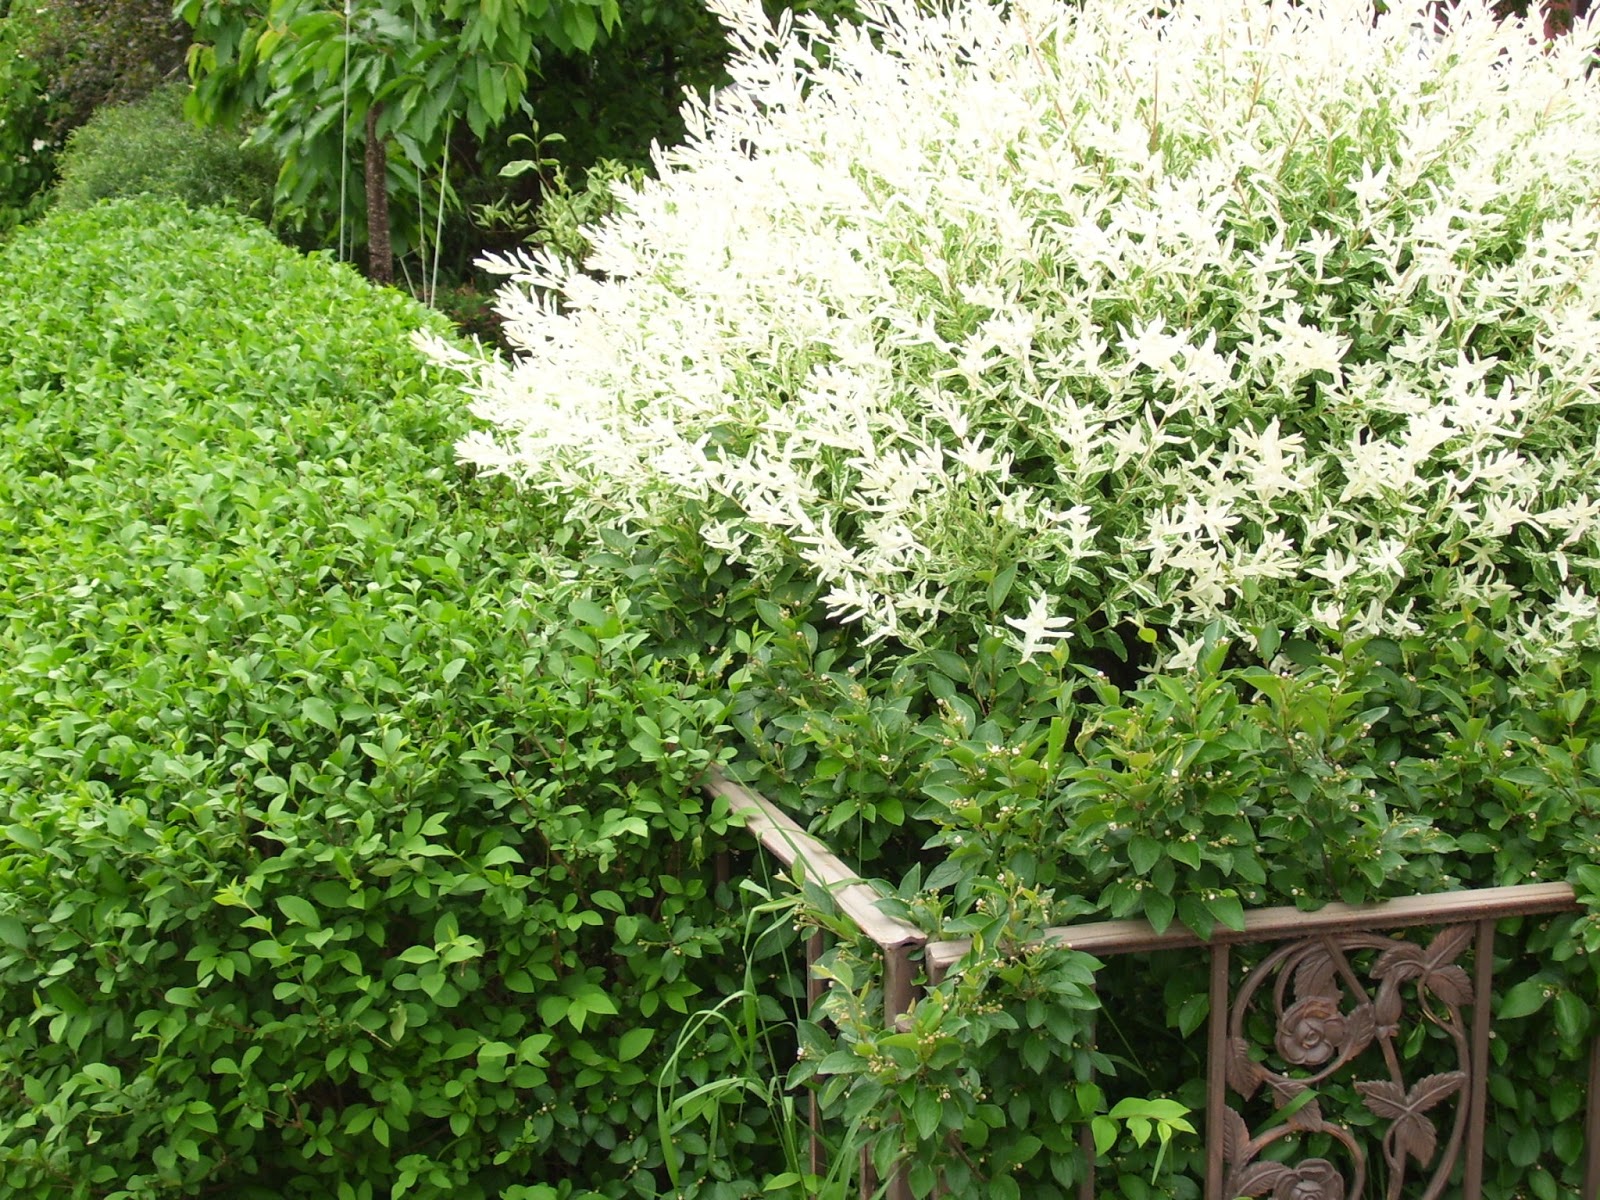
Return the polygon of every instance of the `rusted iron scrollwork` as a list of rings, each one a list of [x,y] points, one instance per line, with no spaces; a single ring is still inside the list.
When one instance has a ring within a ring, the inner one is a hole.
[[[1457,960],[1474,940],[1472,925],[1443,928],[1427,945],[1363,932],[1327,934],[1279,946],[1243,978],[1228,1009],[1227,1087],[1248,1102],[1264,1089],[1281,1118],[1253,1136],[1242,1112],[1230,1106],[1223,1115],[1223,1154],[1228,1170],[1222,1193],[1228,1197],[1269,1197],[1273,1200],[1350,1200],[1364,1196],[1374,1139],[1383,1161],[1387,1200],[1398,1199],[1412,1169],[1427,1183],[1422,1200],[1436,1200],[1443,1192],[1460,1156],[1466,1127],[1472,1062],[1468,1029],[1461,1012],[1473,1004],[1473,982]],[[1409,1021],[1422,1021],[1443,1033],[1455,1050],[1457,1068],[1407,1080],[1397,1045]],[[1375,1071],[1379,1055],[1388,1078],[1353,1079],[1353,1088],[1378,1123],[1369,1131],[1328,1120],[1311,1088]],[[1331,1140],[1333,1157],[1307,1157],[1297,1162],[1264,1160],[1259,1155],[1276,1141],[1319,1134]],[[1255,1053],[1247,1035],[1250,1013],[1269,983],[1274,1022],[1272,1052]],[[1454,1107],[1448,1134],[1441,1138],[1439,1107]],[[1363,980],[1352,960],[1367,961]]]

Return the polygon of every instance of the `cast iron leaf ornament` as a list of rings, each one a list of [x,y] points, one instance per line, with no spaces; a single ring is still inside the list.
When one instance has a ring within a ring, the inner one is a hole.
[[[1250,1136],[1247,1124],[1239,1112],[1230,1106],[1224,1108],[1222,1120],[1224,1141],[1223,1146],[1224,1161],[1238,1166],[1247,1163],[1251,1157]]]
[[[1381,954],[1369,973],[1372,977],[1395,988],[1406,981],[1415,980],[1419,988],[1425,989],[1447,1005],[1460,1007],[1472,1004],[1472,986],[1466,971],[1454,962],[1472,941],[1473,931],[1470,926],[1455,926],[1442,930],[1426,948],[1407,942],[1401,942]]]
[[[1376,1115],[1392,1122],[1385,1140],[1392,1145],[1391,1160],[1398,1160],[1408,1153],[1420,1166],[1426,1166],[1433,1159],[1437,1146],[1437,1131],[1432,1121],[1422,1113],[1464,1088],[1466,1072],[1454,1071],[1426,1076],[1408,1090],[1401,1084],[1389,1081],[1365,1081],[1356,1083],[1354,1089],[1364,1097],[1366,1107]]]
[[[1278,1116],[1253,1137],[1244,1115],[1228,1109],[1224,1157],[1229,1166],[1224,1191],[1231,1197],[1268,1197],[1272,1200],[1342,1200],[1364,1194],[1368,1153],[1362,1144],[1381,1135],[1383,1156],[1388,1167],[1384,1195],[1396,1200],[1404,1193],[1409,1165],[1432,1172],[1423,1193],[1427,1200],[1439,1199],[1459,1156],[1464,1128],[1469,1052],[1461,1008],[1474,1000],[1471,979],[1456,961],[1473,942],[1472,926],[1451,926],[1425,946],[1364,932],[1318,937],[1279,947],[1244,976],[1229,1007],[1228,1086],[1247,1101],[1266,1091]],[[1434,1073],[1408,1084],[1397,1043],[1407,1012],[1454,1046],[1461,1069]],[[1369,1130],[1361,1120],[1352,1126],[1325,1112],[1315,1091],[1346,1074],[1371,1046],[1379,1051],[1389,1078],[1349,1081],[1379,1125]],[[1339,1160],[1273,1155],[1281,1161],[1259,1161],[1264,1149],[1281,1140],[1297,1141],[1310,1133],[1332,1141]],[[1258,999],[1277,1016],[1270,1035],[1280,1070],[1246,1038],[1247,1016]],[[1428,1111],[1454,1098],[1455,1118],[1446,1142]]]
[[[1226,1063],[1227,1082],[1230,1088],[1247,1100],[1253,1097],[1262,1084],[1269,1078],[1270,1073],[1250,1057],[1249,1044],[1244,1038],[1231,1038]]]
[[[1310,1132],[1316,1132],[1324,1123],[1319,1104],[1315,1097],[1306,1097],[1307,1087],[1302,1081],[1272,1078],[1267,1081],[1272,1091],[1275,1108],[1284,1113],[1288,1126]]]

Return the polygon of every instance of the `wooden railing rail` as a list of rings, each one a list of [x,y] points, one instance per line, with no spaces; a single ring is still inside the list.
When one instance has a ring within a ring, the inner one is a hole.
[[[1335,902],[1311,912],[1286,906],[1247,910],[1242,932],[1218,925],[1207,942],[1185,927],[1173,926],[1159,933],[1143,918],[1099,922],[1048,929],[1038,942],[1082,951],[1096,955],[1151,952],[1211,946],[1281,940],[1287,938],[1381,928],[1388,929],[1574,911],[1578,906],[1571,886],[1560,882],[1408,896],[1371,904],[1351,905]],[[932,941],[927,948],[926,965],[930,982],[938,983],[953,964],[970,950],[969,939]]]

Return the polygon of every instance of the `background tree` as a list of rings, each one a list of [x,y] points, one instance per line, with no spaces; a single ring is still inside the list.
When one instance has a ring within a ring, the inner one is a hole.
[[[56,173],[56,159],[70,133],[84,123],[99,106],[136,101],[182,70],[189,32],[173,17],[167,0],[0,0],[0,233],[39,214]]]
[[[205,124],[230,123],[248,115],[259,118],[253,137],[274,149],[282,164],[278,185],[278,212],[315,225],[334,204],[339,240],[366,240],[371,277],[386,282],[392,278],[391,197],[421,200],[424,176],[437,172],[439,202],[449,199],[448,156],[462,144],[451,135],[462,124],[478,144],[510,118],[527,112],[526,95],[545,51],[585,54],[619,26],[619,0],[448,1],[443,4],[414,0],[350,0],[341,7],[322,0],[278,0],[266,5],[187,0],[178,10],[195,32],[188,63],[195,88],[189,111]],[[365,229],[353,226],[348,199],[356,191],[362,192]],[[359,151],[365,170],[351,170],[352,156]]]

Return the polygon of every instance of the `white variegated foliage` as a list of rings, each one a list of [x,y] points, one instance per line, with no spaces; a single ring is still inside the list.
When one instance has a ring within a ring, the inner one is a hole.
[[[686,531],[758,574],[801,563],[823,583],[834,615],[912,643],[932,630],[997,628],[1030,656],[1121,623],[1164,627],[1168,660],[1181,663],[1208,622],[1336,634],[1405,635],[1429,609],[1492,608],[1526,655],[1547,654],[1593,640],[1600,569],[1600,87],[1585,74],[1594,25],[1554,44],[1469,2],[1440,22],[1427,5],[1372,19],[1370,1],[1185,0],[1159,20],[1124,0],[957,2],[931,16],[912,0],[867,3],[861,29],[764,20],[757,3],[728,0],[734,86],[708,103],[689,102],[687,141],[658,153],[658,175],[597,231],[587,272],[537,252],[494,263],[510,278],[498,301],[520,357],[468,367],[476,412],[490,427],[461,446],[465,458],[538,489],[581,521]],[[1001,611],[990,611],[988,580],[1014,562],[1020,574]]]

